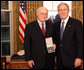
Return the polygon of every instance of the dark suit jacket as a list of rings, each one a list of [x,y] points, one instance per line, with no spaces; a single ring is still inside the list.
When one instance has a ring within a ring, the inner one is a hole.
[[[35,21],[30,23],[26,25],[25,34],[24,44],[25,54],[25,59],[26,61],[33,60],[34,60],[35,64],[35,66],[33,67],[38,68],[43,68],[45,65],[47,60],[49,59],[48,63],[49,65],[49,62],[53,62],[54,60],[53,55],[51,54],[49,54],[48,55],[46,46],[45,42],[45,38],[48,37],[52,37],[52,28],[53,24],[48,22],[47,20],[46,23],[46,34],[44,38],[42,31],[43,30],[41,30],[39,25],[37,21],[38,20]]]
[[[54,37],[55,41],[55,42],[57,46],[56,53],[58,60],[57,58],[59,64],[59,60],[61,60],[65,66],[70,66],[74,65],[74,62],[75,58],[82,58],[83,56],[83,28],[82,23],[78,20],[74,19],[70,17],[69,18],[69,19],[67,23],[66,27],[64,31],[62,40],[60,40],[60,27],[61,21],[58,22],[54,24],[54,35],[55,39]]]

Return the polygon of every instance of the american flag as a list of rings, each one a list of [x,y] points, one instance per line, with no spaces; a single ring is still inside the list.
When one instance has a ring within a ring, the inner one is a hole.
[[[25,27],[27,23],[26,8],[26,1],[20,1],[19,16],[19,36],[22,42],[23,44],[24,42],[24,35]]]

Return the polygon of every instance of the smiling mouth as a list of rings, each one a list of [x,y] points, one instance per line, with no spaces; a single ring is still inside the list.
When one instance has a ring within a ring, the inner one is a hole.
[[[42,20],[44,20],[43,18]]]
[[[61,14],[64,16],[66,14]]]

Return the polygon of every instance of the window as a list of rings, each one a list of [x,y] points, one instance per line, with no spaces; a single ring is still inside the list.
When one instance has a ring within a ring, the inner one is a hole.
[[[57,14],[58,14],[57,7],[61,2],[67,3],[69,5],[70,13],[69,11],[69,16],[71,16],[71,1],[43,1],[43,6],[47,8],[48,10],[48,18],[47,19],[51,17],[54,19]]]
[[[1,56],[10,56],[11,54],[11,27],[12,21],[11,23],[12,13],[11,6],[9,5],[12,5],[10,1],[1,1]]]

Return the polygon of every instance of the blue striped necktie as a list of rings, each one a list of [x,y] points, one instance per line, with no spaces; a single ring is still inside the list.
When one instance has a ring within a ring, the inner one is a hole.
[[[64,23],[66,22],[62,22],[61,30],[60,34],[60,38],[62,41],[62,38],[64,30]]]

